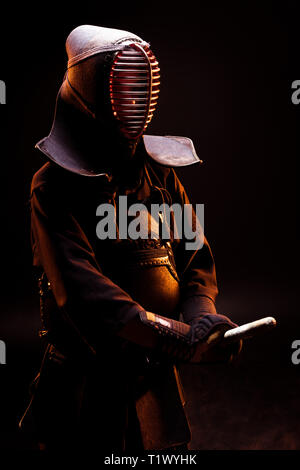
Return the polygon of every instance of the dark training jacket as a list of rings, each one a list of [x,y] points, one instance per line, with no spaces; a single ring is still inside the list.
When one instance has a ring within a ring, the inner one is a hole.
[[[74,174],[48,162],[33,176],[31,192],[31,211],[33,263],[41,280],[41,311],[46,341],[49,345],[38,379],[33,405],[41,441],[55,446],[60,439],[74,446],[74,434],[80,443],[97,443],[100,435],[104,450],[136,448],[139,438],[141,449],[162,449],[189,442],[190,432],[184,411],[184,398],[177,369],[174,364],[157,362],[147,368],[145,351],[126,342],[116,335],[120,329],[144,309],[168,316],[178,317],[181,312],[184,321],[189,321],[194,314],[216,313],[214,303],[217,293],[215,267],[211,251],[206,238],[202,248],[196,251],[185,250],[185,239],[171,241],[167,252],[173,263],[152,268],[151,261],[166,252],[166,246],[157,241],[99,240],[96,234],[96,207],[102,203],[116,203],[118,194],[128,194],[129,203],[166,199],[170,203],[188,204],[189,200],[174,170],[160,165],[145,157],[140,168],[141,180],[130,180],[130,175],[123,174],[123,182],[128,178],[127,188],[115,187],[103,176],[90,178]],[[175,308],[168,296],[177,288]],[[151,262],[146,265],[141,262],[141,256]],[[156,276],[159,272],[161,276],[156,283]],[[172,311],[168,311],[168,305],[172,305]]]

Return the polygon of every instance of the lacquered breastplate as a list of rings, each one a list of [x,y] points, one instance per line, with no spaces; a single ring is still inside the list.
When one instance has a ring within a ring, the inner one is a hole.
[[[179,301],[179,281],[173,257],[171,245],[168,241],[164,246],[160,241],[141,240],[139,244],[125,241],[115,244],[111,261],[107,267],[107,275],[136,301],[142,305],[146,310],[162,314],[163,315],[177,317],[177,309]]]

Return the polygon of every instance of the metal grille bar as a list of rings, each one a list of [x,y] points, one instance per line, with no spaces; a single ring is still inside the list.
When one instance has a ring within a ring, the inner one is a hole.
[[[152,51],[147,47],[142,47],[136,43],[132,43],[123,50],[117,53],[111,67],[109,83],[110,89],[110,96],[113,113],[120,123],[121,130],[127,138],[134,140],[144,133],[153,116],[158,100],[160,81],[160,71],[158,63]]]

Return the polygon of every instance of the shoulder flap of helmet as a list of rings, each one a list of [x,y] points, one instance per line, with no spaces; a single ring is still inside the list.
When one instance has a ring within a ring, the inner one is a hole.
[[[192,140],[186,137],[172,136],[143,135],[143,138],[146,151],[153,160],[162,165],[172,167],[181,167],[191,165],[197,163],[202,163],[196,153]]]

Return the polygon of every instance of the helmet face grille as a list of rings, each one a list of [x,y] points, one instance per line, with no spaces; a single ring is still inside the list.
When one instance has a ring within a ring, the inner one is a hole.
[[[120,124],[120,129],[127,139],[134,140],[141,136],[146,129],[151,120],[156,107],[159,93],[160,79],[160,70],[156,59],[149,47],[142,47],[136,43],[132,43],[123,50],[117,53],[111,67],[109,82],[110,90],[110,97],[113,113]]]

